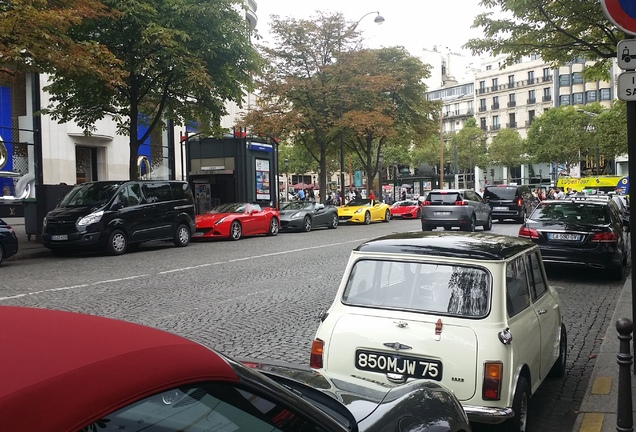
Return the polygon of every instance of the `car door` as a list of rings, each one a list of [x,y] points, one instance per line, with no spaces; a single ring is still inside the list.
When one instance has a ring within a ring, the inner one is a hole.
[[[529,287],[525,259],[525,255],[521,255],[507,262],[506,269],[506,308],[509,330],[513,338],[511,345],[510,374],[518,374],[520,365],[526,364],[530,367],[530,377],[541,377],[541,338],[539,318],[532,304]]]
[[[121,188],[117,195],[117,197],[113,203],[113,209],[117,209],[118,217],[122,220],[130,238],[129,239],[130,242],[137,242],[144,241],[149,239],[152,231],[148,226],[148,220],[145,213],[143,198],[141,192],[141,186],[137,183],[128,183]]]
[[[319,226],[326,225],[329,221],[327,212],[325,208],[324,204],[315,204],[314,208],[313,217],[313,226]]]
[[[464,193],[464,200],[468,201],[473,208],[475,213],[476,219],[478,224],[484,223],[486,221],[487,217],[483,203],[481,198],[474,192],[467,189]]]
[[[561,321],[560,310],[556,301],[548,290],[548,284],[539,253],[536,251],[527,254],[526,259],[532,302],[532,306],[538,318],[541,337],[541,365],[540,376],[542,380],[546,377],[557,358],[559,353],[559,342]]]

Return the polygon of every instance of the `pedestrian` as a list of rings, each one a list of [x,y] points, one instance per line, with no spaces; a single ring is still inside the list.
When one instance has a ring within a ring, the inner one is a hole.
[[[354,192],[354,197],[352,197],[356,199],[360,199],[362,198],[361,195],[360,191],[357,189],[355,189]]]
[[[566,192],[565,197],[569,197],[575,194],[575,193],[571,187],[568,187],[567,190],[567,194]]]
[[[303,189],[299,189],[298,192],[298,198],[300,201],[304,201],[305,199],[305,191]]]
[[[406,195],[406,190],[404,190],[403,189],[401,198],[403,201],[406,200],[407,194]]]
[[[556,191],[555,195],[555,199],[563,199],[565,198],[565,194],[562,190],[561,188],[557,188]]]
[[[315,193],[312,187],[308,191],[308,193],[309,201],[314,202],[315,202]]]
[[[369,195],[369,199],[371,200],[375,200],[376,198],[373,190],[371,190]]]

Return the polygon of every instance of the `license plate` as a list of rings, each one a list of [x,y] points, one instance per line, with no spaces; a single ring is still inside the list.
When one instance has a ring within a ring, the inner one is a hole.
[[[450,216],[451,212],[434,212],[434,216]]]
[[[205,234],[202,232],[195,232],[193,235],[193,237],[201,237]]]
[[[550,240],[558,240],[575,241],[579,241],[580,239],[580,235],[576,234],[554,233],[548,233],[546,237]]]
[[[52,241],[59,241],[68,240],[68,235],[52,235],[51,238]]]
[[[356,350],[355,367],[360,370],[382,373],[390,373],[404,375],[409,377],[441,381],[443,369],[441,362],[434,360],[423,358],[383,353],[378,353],[362,350]]]
[[[509,209],[506,207],[493,207],[493,210],[496,211],[506,211]]]

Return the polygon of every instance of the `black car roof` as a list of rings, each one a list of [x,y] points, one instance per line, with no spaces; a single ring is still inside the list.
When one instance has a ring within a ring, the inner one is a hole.
[[[531,241],[510,236],[480,233],[426,232],[411,232],[385,236],[363,243],[354,250],[362,252],[369,252],[403,254],[428,255],[457,258],[464,258],[488,260],[504,260],[514,256],[523,251],[535,247]]]

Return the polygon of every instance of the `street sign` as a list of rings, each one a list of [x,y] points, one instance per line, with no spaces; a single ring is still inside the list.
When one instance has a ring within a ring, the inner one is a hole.
[[[617,55],[618,67],[623,70],[631,69],[632,70],[636,69],[636,39],[627,39],[619,42],[617,46]]]
[[[636,101],[636,71],[631,71],[629,72],[624,72],[619,75],[617,80],[618,94],[618,99],[625,101]]]
[[[601,4],[607,18],[615,24],[622,30],[627,33],[636,34],[636,3],[632,0],[601,0]]]

